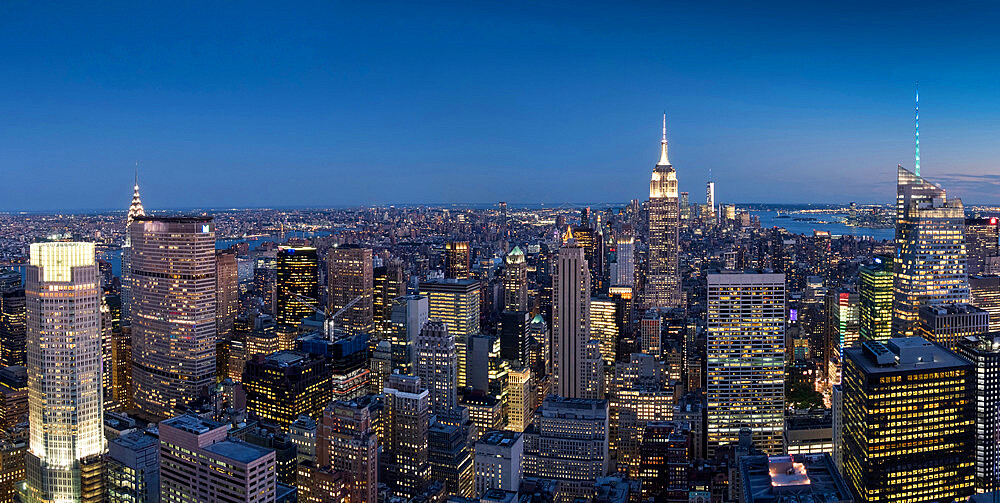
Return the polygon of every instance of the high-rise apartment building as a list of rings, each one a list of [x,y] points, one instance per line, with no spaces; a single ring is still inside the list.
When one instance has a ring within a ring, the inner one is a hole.
[[[783,450],[784,407],[785,305],[785,278],[783,274],[744,273],[740,274],[708,274],[707,353],[707,440],[710,453],[720,446],[737,443],[740,429],[748,427],[752,429],[754,446],[769,454],[780,454]]]
[[[419,286],[420,295],[427,297],[429,304],[429,317],[443,321],[452,335],[458,337],[473,335],[480,332],[480,281],[470,279],[445,279],[421,282]]]
[[[989,315],[991,330],[1000,330],[1000,275],[970,275],[969,278],[971,302],[974,306],[987,311]]]
[[[100,280],[93,243],[50,242],[31,244],[26,286],[28,396],[30,445],[26,460],[27,482],[22,490],[22,502],[82,501],[95,503],[103,501],[104,483],[102,476],[103,455],[106,449],[103,427],[102,355],[100,324]]]
[[[337,401],[329,404],[324,411],[317,430],[316,448],[317,466],[342,471],[349,475],[348,493],[351,502],[378,503],[378,440],[371,424],[372,420],[369,407],[364,403],[356,401]]]
[[[421,492],[430,475],[430,467],[428,461],[428,435],[430,408],[429,392],[421,385],[420,377],[392,374],[385,386],[385,433],[382,437],[384,450],[380,458],[385,470],[387,484],[396,495],[412,497]]]
[[[866,341],[861,346],[847,349],[842,385],[841,441],[842,471],[858,502],[923,502],[964,500],[973,493],[975,474],[975,371],[969,362],[942,347],[918,337],[891,339],[884,344],[878,341]]]
[[[160,450],[160,500],[166,503],[198,502],[203,503],[231,503],[235,502],[258,503],[274,502],[276,498],[276,476],[275,451],[238,440],[228,439],[229,424],[217,422],[191,415],[181,415],[159,422]]]
[[[469,243],[464,241],[460,242],[451,241],[445,244],[445,278],[451,279],[466,280],[471,277],[470,258],[470,252]]]
[[[966,266],[967,258],[964,234],[964,208],[960,199],[948,200],[944,189],[899,166],[897,171],[896,246],[896,259],[894,263],[894,334],[899,337],[916,335],[919,306],[931,304],[965,303],[969,301],[969,286]]]
[[[224,340],[232,336],[236,316],[239,311],[239,288],[236,253],[228,250],[216,252],[216,305],[217,339]]]
[[[1000,461],[1000,452],[996,439],[997,428],[1000,424],[1000,371],[1000,340],[995,332],[991,334],[963,337],[957,343],[956,353],[972,363],[973,371],[973,382],[972,386],[975,396],[975,492],[985,492],[994,491],[1000,488],[1000,473],[997,468]]]
[[[440,320],[430,319],[423,327],[417,337],[416,349],[415,373],[420,379],[423,387],[428,390],[431,410],[436,414],[445,415],[452,413],[458,402],[458,356],[456,350],[455,339],[449,333],[444,323]]]
[[[525,255],[519,247],[515,246],[513,250],[505,256],[505,266],[503,278],[504,298],[504,310],[509,311],[529,311],[527,288],[527,263],[525,259]]]
[[[600,342],[592,339],[590,333],[590,274],[583,249],[571,241],[559,249],[553,273],[553,327],[552,331],[553,393],[566,398],[600,398],[603,385],[602,378],[603,363],[600,359]],[[596,351],[597,361],[593,359]]]
[[[649,250],[644,300],[645,307],[675,307],[680,305],[682,300],[681,295],[678,252],[679,252],[679,216],[678,183],[676,172],[668,160],[665,119],[664,115],[663,137],[661,141],[661,155],[653,171],[650,183],[649,208],[648,213]]]
[[[964,234],[966,242],[967,256],[967,270],[969,275],[992,274],[999,272],[994,270],[1000,262],[1000,250],[998,250],[998,239],[1000,239],[1000,225],[996,216],[988,218],[974,218],[966,219]]]
[[[860,266],[858,290],[859,298],[859,336],[861,340],[888,340],[892,335],[893,289],[893,272],[892,259],[887,257],[875,257],[872,263]]]
[[[276,291],[275,322],[286,330],[291,327],[297,327],[303,318],[311,317],[319,306],[318,275],[318,260],[316,248],[308,247],[280,247],[276,256]]]
[[[132,250],[131,263],[133,283],[132,337],[134,398],[135,404],[144,414],[159,418],[175,415],[181,406],[215,383],[216,365],[216,274],[214,225],[211,217],[137,217],[130,228]]]
[[[372,249],[354,246],[338,246],[330,249],[326,257],[328,272],[327,278],[328,292],[328,302],[330,313],[337,313],[344,310],[335,320],[336,326],[343,328],[352,334],[360,332],[371,333],[373,329],[374,317],[374,290]]]
[[[327,361],[318,356],[296,351],[280,351],[267,355],[257,354],[245,363],[242,385],[246,392],[246,412],[264,423],[278,426],[286,429],[303,414],[317,420],[331,399],[331,379]]]

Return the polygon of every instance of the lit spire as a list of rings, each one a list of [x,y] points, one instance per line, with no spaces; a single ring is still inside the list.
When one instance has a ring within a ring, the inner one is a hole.
[[[130,225],[136,217],[142,216],[146,215],[141,201],[138,182],[138,162],[136,162],[134,185],[134,191],[132,201],[128,211],[127,220],[127,225]]]
[[[666,166],[670,165],[668,158],[668,148],[666,134],[666,122],[665,111],[663,114],[662,138],[661,141],[661,155],[660,159],[657,164],[659,166]]]
[[[920,164],[919,141],[919,85],[917,83],[915,97],[915,166],[914,173],[916,176],[920,176]]]

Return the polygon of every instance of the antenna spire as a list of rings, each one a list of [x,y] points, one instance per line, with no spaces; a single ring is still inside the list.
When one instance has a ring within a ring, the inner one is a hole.
[[[665,110],[663,116],[662,136],[661,143],[661,155],[660,159],[657,163],[658,166],[665,165],[670,165],[667,153],[668,148],[667,144],[666,133],[666,121]]]
[[[916,176],[920,176],[920,163],[919,140],[919,84],[917,82],[915,94],[915,168],[914,173]]]

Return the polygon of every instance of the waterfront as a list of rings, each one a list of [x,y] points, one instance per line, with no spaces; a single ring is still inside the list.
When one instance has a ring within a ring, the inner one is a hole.
[[[828,213],[790,214],[786,211],[780,213],[773,210],[758,210],[750,209],[751,215],[760,218],[762,228],[783,227],[792,233],[812,235],[814,230],[827,231],[834,235],[868,236],[878,240],[893,240],[895,232],[893,228],[877,229],[861,227],[853,227],[841,223],[844,217],[838,214]],[[794,218],[815,218],[817,221],[798,221]],[[778,218],[780,214],[789,218]]]

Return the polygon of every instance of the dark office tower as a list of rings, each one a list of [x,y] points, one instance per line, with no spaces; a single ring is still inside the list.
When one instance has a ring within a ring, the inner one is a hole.
[[[315,332],[297,339],[302,352],[321,356],[326,359],[330,375],[330,384],[333,400],[353,400],[367,395],[370,384],[371,372],[370,366],[369,333],[360,333],[340,337],[332,341],[321,332]]]
[[[642,482],[642,497],[647,498],[672,494],[687,494],[688,485],[689,457],[692,451],[691,433],[678,423],[654,421],[647,423],[641,436],[639,478]]]
[[[876,257],[871,264],[859,266],[859,282],[858,286],[859,302],[859,335],[861,340],[875,340],[886,341],[892,336],[893,277],[891,257]]]
[[[529,312],[525,311],[505,311],[501,313],[500,328],[500,357],[505,360],[514,361],[526,364],[528,359],[528,326],[532,318]]]
[[[568,398],[586,398],[599,399],[603,385],[603,363],[601,359],[599,341],[592,339],[590,333],[590,276],[587,262],[584,256],[584,250],[571,239],[559,250],[553,274],[553,325],[552,332],[553,394]]]
[[[592,294],[597,294],[604,291],[607,287],[606,275],[604,272],[604,242],[602,236],[596,231],[589,227],[575,227],[572,231],[564,236],[564,242],[569,239],[573,239],[577,245],[583,249],[585,258],[589,268],[591,288]]]
[[[971,296],[971,303],[977,307],[985,310],[990,313],[990,322],[991,330],[1000,330],[1000,276],[994,275],[976,275],[969,277]]]
[[[415,373],[421,380],[423,387],[428,389],[431,409],[436,414],[441,415],[450,414],[457,405],[458,379],[458,358],[454,337],[449,334],[446,326],[442,321],[432,319],[423,325],[416,340],[416,350]]]
[[[899,166],[897,170],[896,257],[894,264],[894,334],[898,336],[911,336],[917,332],[919,306],[930,304],[965,303],[969,301],[969,287],[966,268],[966,252],[964,235],[964,211],[961,199],[948,200],[944,189]]]
[[[398,259],[387,260],[386,265],[373,269],[374,292],[373,309],[373,321],[375,332],[380,334],[385,333],[387,324],[390,318],[393,302],[397,298],[406,294],[407,281],[402,261]]]
[[[444,481],[446,494],[472,498],[474,491],[474,483],[475,473],[472,448],[470,444],[470,436],[469,427],[458,424],[448,424],[438,421],[429,427],[428,438],[428,457],[431,470],[431,479]]]
[[[448,242],[445,246],[445,277],[449,279],[457,279],[462,280],[471,278],[470,259],[470,250],[468,242]]]
[[[385,398],[385,433],[383,437],[383,451],[381,462],[385,468],[386,482],[395,495],[406,497],[412,497],[421,492],[430,475],[430,466],[428,462],[428,436],[430,404],[428,391],[422,387],[419,377],[395,374],[390,376],[384,388]]]
[[[21,275],[17,270],[0,269],[0,291],[22,287],[22,280]]]
[[[859,340],[859,295],[848,288],[844,288],[837,291],[828,292],[828,307],[827,314],[830,331],[829,345],[825,352],[827,359],[824,371],[829,373],[828,378],[832,384],[840,384],[844,349],[857,344]]]
[[[100,280],[92,243],[51,242],[31,244],[26,288],[27,296],[27,352],[30,446],[26,460],[27,483],[22,487],[21,502],[103,502],[102,456],[107,451],[103,428],[103,412],[100,323]]]
[[[417,337],[424,324],[429,318],[429,301],[427,295],[407,295],[394,300],[391,310],[389,328],[383,336],[391,342],[391,366],[390,373],[397,370],[404,374],[411,374],[415,357],[415,346]],[[455,335],[455,329],[449,326],[449,333]]]
[[[0,288],[0,361],[4,366],[25,365],[26,352],[26,316],[25,291],[23,287],[17,285]],[[17,274],[17,284],[20,284],[20,274]],[[7,284],[12,285],[12,281]]]
[[[967,261],[968,275],[993,274],[1000,272],[994,269],[1000,264],[1000,251],[998,251],[998,241],[1000,237],[998,221],[996,217],[987,218],[965,219],[965,234],[968,263]]]
[[[234,321],[239,309],[239,288],[237,272],[237,262],[235,252],[229,250],[216,252],[216,302],[217,338],[221,340],[227,339],[232,336]]]
[[[303,318],[311,317],[319,306],[318,295],[318,261],[316,248],[308,247],[280,247],[276,256],[276,297],[275,322],[284,329],[291,327],[297,327]]]
[[[681,303],[680,282],[678,257],[679,217],[678,182],[675,170],[668,160],[665,119],[664,114],[663,136],[661,142],[661,155],[653,171],[650,184],[648,219],[648,244],[649,252],[643,306],[648,307],[678,307]]]
[[[989,332],[989,312],[968,304],[949,304],[947,305],[931,305],[921,306],[919,313],[919,336],[948,348],[954,350],[958,342],[965,337],[979,335]]]
[[[267,355],[257,355],[247,361],[245,365],[242,383],[247,393],[246,403],[247,411],[250,415],[257,418],[263,423],[278,426],[286,430],[300,415],[307,415],[314,419],[318,419],[331,398],[329,369],[323,358],[306,353],[293,351],[281,351]]]
[[[505,267],[503,279],[504,297],[504,309],[508,311],[528,311],[527,278],[527,264],[525,256],[520,247],[515,246],[513,250],[505,256]]]
[[[997,468],[1000,457],[996,440],[996,433],[998,426],[998,406],[1000,406],[1000,339],[994,334],[965,337],[959,340],[956,352],[972,363],[975,371],[972,377],[974,381],[976,438],[975,445],[975,492],[988,492],[1000,489],[1000,473]]]
[[[681,192],[680,194],[679,207],[679,214],[681,220],[690,220],[691,216],[691,210],[689,196],[689,192]]]
[[[973,493],[975,473],[975,369],[968,361],[941,347],[918,337],[889,339],[885,344],[872,340],[847,350],[842,385],[841,439],[842,471],[858,502],[880,503],[956,501],[963,500]]]
[[[580,215],[580,221],[582,227],[591,227],[591,211],[590,207],[586,207],[581,210]]]
[[[131,260],[132,243],[131,242],[131,226],[134,220],[139,217],[145,216],[145,212],[139,195],[138,176],[138,167],[136,171],[133,196],[127,215],[126,221],[125,240],[122,247],[121,287],[122,293],[122,319],[124,324],[128,325],[131,321],[132,303],[132,292],[133,286]]]
[[[343,311],[334,321],[336,326],[345,329],[349,334],[364,333],[371,333],[373,328],[373,311],[374,291],[372,253],[371,249],[352,246],[341,246],[330,249],[326,258],[328,269],[327,281],[328,289],[328,302],[331,314]]]
[[[276,293],[276,252],[272,251],[266,255],[262,255],[257,258],[254,269],[253,283],[254,293],[262,300],[262,312],[272,315],[275,315]]]
[[[134,407],[134,385],[132,367],[132,330],[131,326],[124,326],[121,331],[112,332],[112,397],[122,410],[127,410]]]
[[[145,415],[161,418],[176,415],[180,407],[215,383],[216,361],[215,233],[212,217],[137,217],[130,229],[132,248],[133,305],[132,320],[133,377],[135,388],[135,404]]]
[[[348,501],[363,503],[377,503],[378,485],[378,439],[373,429],[370,408],[364,403],[357,401],[336,401],[329,404],[322,413],[322,417],[318,424],[316,436],[316,467],[345,472],[351,480],[346,491],[349,495]]]

